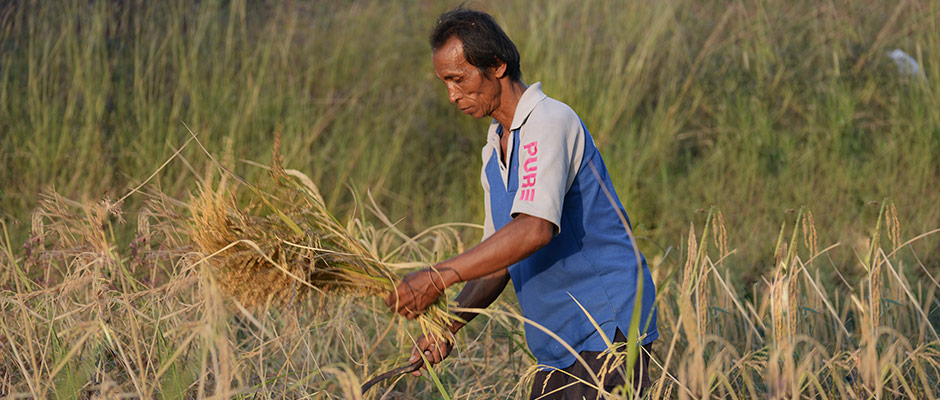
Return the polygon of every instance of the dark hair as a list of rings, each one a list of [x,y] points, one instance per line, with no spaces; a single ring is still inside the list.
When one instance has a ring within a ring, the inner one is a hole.
[[[429,38],[432,50],[436,50],[443,46],[452,36],[457,36],[461,41],[463,45],[464,56],[469,63],[488,75],[487,68],[496,67],[501,63],[506,63],[508,76],[515,81],[521,80],[520,57],[515,45],[489,14],[461,7],[441,14]]]

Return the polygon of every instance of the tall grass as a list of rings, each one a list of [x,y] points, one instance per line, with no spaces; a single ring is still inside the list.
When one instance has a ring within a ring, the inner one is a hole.
[[[931,177],[940,173],[935,151],[940,145],[940,8],[932,1],[874,2],[635,2],[586,1],[480,2],[479,6],[492,12],[521,49],[525,82],[542,81],[547,94],[573,105],[594,135],[648,254],[677,241],[696,210],[716,205],[724,210],[732,241],[739,243],[740,283],[754,283],[768,270],[754,267],[773,255],[770,243],[781,211],[805,205],[817,212],[819,234],[845,243],[865,237],[864,204],[888,197],[897,204],[910,233],[930,230],[940,219]],[[26,239],[25,222],[41,191],[51,186],[68,197],[93,199],[124,192],[142,180],[188,138],[180,122],[189,123],[213,152],[230,148],[234,160],[269,161],[268,149],[275,130],[283,133],[285,163],[303,171],[324,188],[327,204],[341,214],[351,210],[348,186],[370,188],[380,206],[390,214],[406,216],[403,228],[411,231],[448,221],[479,221],[482,215],[478,152],[486,122],[466,119],[447,103],[443,87],[433,78],[425,36],[436,14],[454,5],[448,2],[284,2],[272,3],[172,1],[142,4],[70,1],[60,2],[10,1],[0,12],[0,154],[2,158],[0,207],[16,238]],[[180,199],[208,166],[195,149],[184,150],[188,163],[172,163],[155,181],[162,191]],[[895,48],[906,50],[920,62],[926,80],[901,76],[885,53]],[[830,256],[840,265],[852,264],[854,255],[838,251]],[[137,208],[141,202],[133,197],[126,208]]]

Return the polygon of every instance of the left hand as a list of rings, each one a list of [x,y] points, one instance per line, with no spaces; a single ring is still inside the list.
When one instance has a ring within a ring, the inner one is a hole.
[[[450,354],[453,349],[453,342],[445,338],[440,338],[432,334],[431,336],[425,335],[419,338],[416,342],[412,350],[409,364],[422,359],[421,354],[423,353],[426,362],[422,364],[421,368],[427,368],[428,362],[432,366],[438,364]],[[420,368],[411,373],[415,376],[422,376]]]
[[[447,284],[439,271],[428,268],[413,272],[407,275],[394,292],[390,293],[385,302],[387,306],[391,307],[393,312],[397,313],[409,319],[413,319],[422,313],[442,295]]]

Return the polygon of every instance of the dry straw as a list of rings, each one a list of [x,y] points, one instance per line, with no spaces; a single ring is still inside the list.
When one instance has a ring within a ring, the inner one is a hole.
[[[298,301],[314,291],[324,295],[383,296],[395,288],[399,280],[393,270],[416,264],[395,264],[384,261],[368,238],[340,224],[327,209],[316,185],[300,171],[281,169],[276,155],[270,184],[264,190],[248,183],[221,166],[222,173],[232,177],[249,191],[247,205],[240,207],[236,200],[236,192],[224,180],[214,189],[207,183],[191,201],[193,220],[191,237],[198,250],[204,254],[211,274],[222,290],[236,299],[245,307],[256,309],[266,305],[279,306]],[[453,317],[447,310],[443,298],[417,319],[424,333],[446,334]],[[348,227],[363,226],[362,221],[353,221]]]

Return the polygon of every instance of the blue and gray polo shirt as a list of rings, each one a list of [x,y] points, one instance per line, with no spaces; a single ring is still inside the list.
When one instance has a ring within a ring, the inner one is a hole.
[[[609,178],[607,170],[590,134],[576,113],[565,104],[548,97],[542,92],[540,83],[535,83],[526,90],[516,107],[504,163],[499,156],[502,127],[494,120],[489,128],[488,141],[482,152],[483,164],[481,179],[485,194],[484,240],[520,213],[542,218],[554,224],[556,235],[549,244],[508,269],[524,316],[554,333],[577,352],[603,350],[608,347],[585,313],[589,312],[608,338],[613,339],[617,328],[628,334],[635,301],[641,301],[639,335],[642,344],[649,344],[658,337],[654,304],[655,288],[644,258],[633,245],[619,215],[626,216]],[[566,368],[575,362],[575,356],[556,340],[532,324],[526,322],[525,329],[528,347],[543,367]]]

